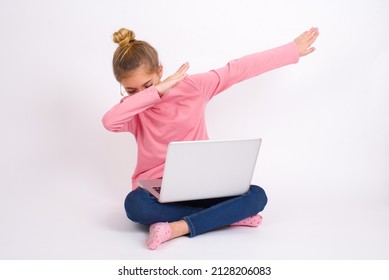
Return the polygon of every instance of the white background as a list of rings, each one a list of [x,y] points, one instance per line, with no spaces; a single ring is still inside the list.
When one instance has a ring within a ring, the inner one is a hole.
[[[388,2],[384,0],[292,1],[217,0],[185,1],[96,1],[0,0],[1,153],[0,202],[0,259],[7,259],[336,259],[389,259],[389,109],[389,71]],[[255,137],[264,138],[253,182],[266,188],[270,202],[263,213],[264,223],[259,229],[236,228],[219,230],[192,239],[182,238],[172,241],[151,253],[144,245],[147,229],[127,221],[122,205],[124,198],[130,190],[130,180],[136,161],[136,144],[131,134],[115,134],[105,131],[101,123],[102,115],[120,99],[119,86],[112,75],[111,58],[116,47],[111,38],[113,32],[122,27],[133,29],[138,38],[150,42],[159,52],[166,76],[173,73],[183,62],[191,62],[190,74],[207,71],[225,65],[229,60],[289,42],[311,26],[319,26],[321,34],[316,43],[317,51],[296,64],[263,75],[235,86],[213,100],[207,108],[208,131],[212,139]]]

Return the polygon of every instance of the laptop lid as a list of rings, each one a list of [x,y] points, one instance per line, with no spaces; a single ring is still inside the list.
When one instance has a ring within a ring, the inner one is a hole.
[[[241,195],[249,189],[254,171],[261,143],[261,139],[220,140],[189,141],[171,142],[168,147],[163,178],[159,200],[161,202],[172,202]]]

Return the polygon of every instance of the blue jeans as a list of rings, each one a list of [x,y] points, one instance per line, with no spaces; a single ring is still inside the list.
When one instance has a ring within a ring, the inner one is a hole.
[[[189,226],[190,232],[190,237],[192,237],[220,227],[226,226],[254,215],[263,210],[267,202],[267,197],[264,190],[260,186],[251,185],[249,190],[242,195],[233,197],[199,200],[176,203],[159,203],[156,198],[147,191],[141,188],[137,188],[129,193],[125,200],[125,208],[127,216],[130,220],[141,224],[148,225],[159,222],[172,222],[180,220],[185,220]]]

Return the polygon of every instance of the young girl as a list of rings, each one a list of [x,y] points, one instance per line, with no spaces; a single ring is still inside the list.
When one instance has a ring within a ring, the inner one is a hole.
[[[125,199],[125,208],[128,218],[135,222],[150,226],[146,243],[149,249],[155,249],[162,243],[177,237],[187,235],[193,237],[211,230],[229,225],[258,226],[263,218],[258,213],[263,210],[267,202],[267,196],[261,187],[252,185],[247,193],[241,196],[176,203],[161,204],[151,194],[136,185],[139,179],[162,178],[167,147],[171,141],[208,140],[204,114],[206,106],[211,98],[235,84],[263,73],[299,61],[299,57],[312,53],[315,49],[311,46],[315,41],[319,33],[317,28],[312,28],[304,33],[288,44],[262,52],[256,53],[231,61],[224,67],[205,73],[187,76],[188,63],[183,64],[176,73],[161,81],[163,69],[155,49],[145,41],[136,40],[133,31],[122,28],[113,35],[113,41],[119,45],[113,56],[113,69],[116,80],[124,87],[127,94],[119,103],[111,108],[103,117],[103,124],[106,129],[113,132],[129,132],[134,135],[138,148],[137,165],[132,178],[132,190]]]

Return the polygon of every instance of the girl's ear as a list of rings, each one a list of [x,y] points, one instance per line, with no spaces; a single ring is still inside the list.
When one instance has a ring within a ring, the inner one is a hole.
[[[158,75],[161,80],[163,73],[163,66],[161,65],[159,65],[158,74]]]

